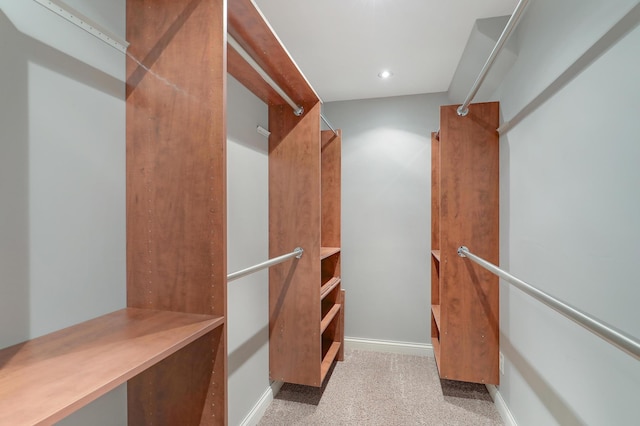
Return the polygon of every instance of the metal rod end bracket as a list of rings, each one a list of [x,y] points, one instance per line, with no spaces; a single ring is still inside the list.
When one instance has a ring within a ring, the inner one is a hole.
[[[296,247],[293,251],[298,253],[295,257],[297,258],[295,259],[300,259],[302,256],[304,252],[303,248],[299,247]]]
[[[458,115],[463,117],[467,115],[469,111],[468,107],[464,109],[462,104],[461,106],[456,109]]]
[[[469,251],[467,247],[465,246],[460,246],[457,251],[458,255],[461,257],[466,257],[465,252],[467,252]]]
[[[298,108],[293,111],[295,116],[301,116],[304,112],[304,108],[302,106],[298,106]]]

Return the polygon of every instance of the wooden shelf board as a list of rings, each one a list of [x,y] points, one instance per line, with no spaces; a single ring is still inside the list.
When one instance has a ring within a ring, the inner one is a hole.
[[[0,350],[0,424],[49,424],[58,421],[218,327],[224,323],[223,317],[131,308],[127,308]]]
[[[323,333],[336,316],[339,312],[341,308],[341,304],[335,304],[324,317],[321,322],[321,334]]]
[[[440,305],[433,305],[431,306],[433,315],[439,332],[441,328],[440,325]]]
[[[432,255],[439,263],[440,261],[440,250],[432,250]]]
[[[321,260],[326,258],[336,253],[340,252],[340,248],[338,247],[321,247],[320,252],[320,254]]]
[[[321,296],[320,297],[322,301],[341,281],[340,277],[332,277],[328,282],[321,286],[320,292]]]
[[[325,378],[329,370],[339,351],[342,343],[338,341],[334,341],[329,348],[329,349],[323,359],[321,365],[321,383]]]

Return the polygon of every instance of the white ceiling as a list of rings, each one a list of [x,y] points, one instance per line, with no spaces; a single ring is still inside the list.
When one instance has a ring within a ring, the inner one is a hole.
[[[510,15],[516,7],[517,0],[254,0],[296,63],[324,102],[447,91],[476,19]],[[382,80],[376,75],[383,69],[390,69],[394,73],[390,79]]]

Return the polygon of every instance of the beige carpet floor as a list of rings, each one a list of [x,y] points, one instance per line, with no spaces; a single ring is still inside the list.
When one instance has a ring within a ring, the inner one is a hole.
[[[480,385],[439,379],[434,358],[353,350],[345,352],[345,361],[336,363],[322,389],[285,383],[261,420],[258,426],[319,425],[356,425],[360,426],[425,425],[503,425],[501,419],[484,385]]]

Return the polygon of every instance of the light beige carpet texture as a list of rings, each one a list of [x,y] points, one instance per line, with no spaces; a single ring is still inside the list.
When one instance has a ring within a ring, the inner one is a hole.
[[[351,350],[345,352],[345,361],[336,363],[322,389],[285,383],[261,420],[258,426],[319,425],[395,426],[426,425],[503,425],[501,418],[484,385],[472,384],[439,379],[434,359],[429,357]]]

